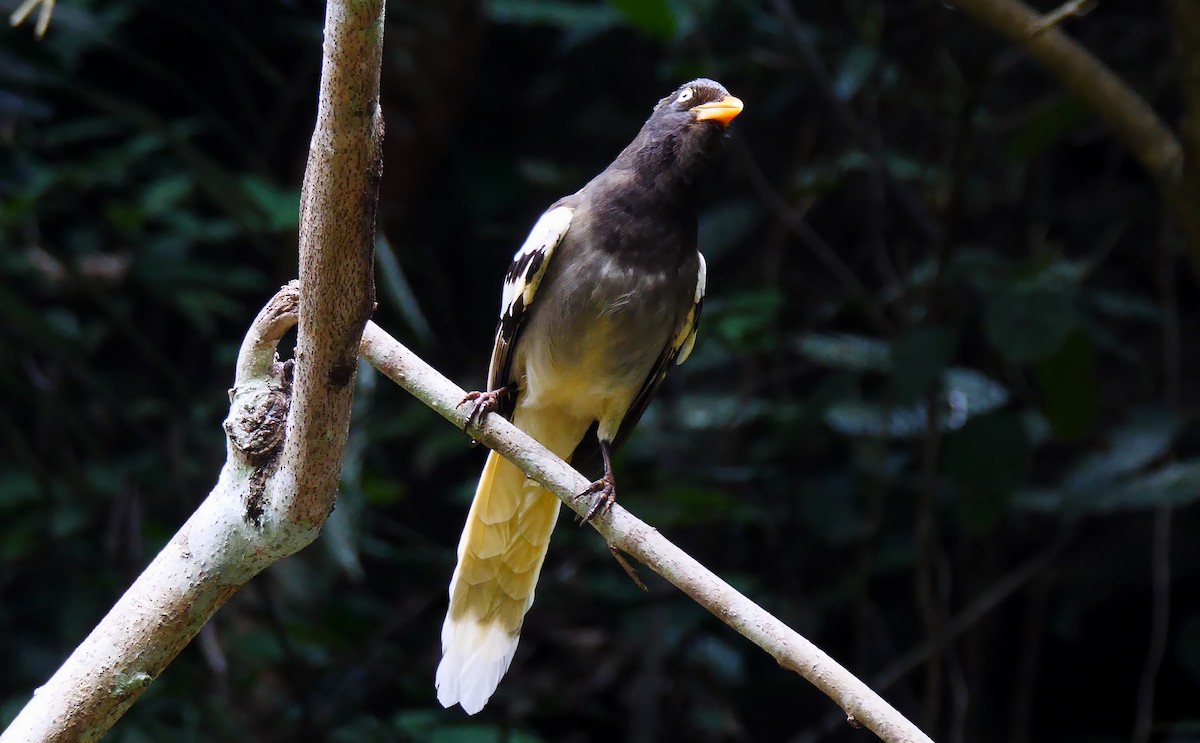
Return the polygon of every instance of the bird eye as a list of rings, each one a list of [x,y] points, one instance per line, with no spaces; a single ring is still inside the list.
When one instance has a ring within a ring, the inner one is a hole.
[[[677,98],[676,102],[680,104],[686,103],[693,98],[694,92],[692,88],[686,88],[681,92]]]

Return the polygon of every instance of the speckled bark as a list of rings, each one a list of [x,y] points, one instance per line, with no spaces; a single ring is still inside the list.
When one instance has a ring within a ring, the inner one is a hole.
[[[302,289],[293,405],[283,455],[283,472],[293,480],[272,499],[281,521],[319,530],[333,507],[349,425],[359,340],[374,307],[373,253],[377,195],[382,169],[382,118],[379,105],[379,81],[383,28],[380,1],[352,0],[328,3],[321,94],[316,129],[310,146],[301,209],[299,278]]]

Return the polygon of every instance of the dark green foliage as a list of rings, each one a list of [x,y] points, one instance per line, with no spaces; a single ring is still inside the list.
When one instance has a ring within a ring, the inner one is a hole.
[[[1200,694],[1200,511],[1200,437],[1196,421],[1200,303],[1180,245],[1148,180],[1099,122],[1032,63],[944,2],[756,3],[529,0],[392,2],[383,83],[388,132],[380,227],[378,321],[466,388],[482,387],[506,263],[541,210],[609,163],[663,94],[699,74],[719,79],[747,103],[700,225],[710,284],[695,355],[675,372],[616,463],[623,503],[873,684],[939,741],[1128,740],[1149,638],[1154,511],[1172,506],[1170,626],[1154,712],[1163,741],[1195,738]],[[223,420],[236,349],[250,320],[278,285],[294,277],[298,197],[320,66],[321,2],[61,0],[46,40],[6,28],[0,50],[0,673],[0,722],[7,721],[97,621],[207,493],[224,458]],[[645,570],[649,594],[633,588],[593,531],[559,526],[512,671],[477,719],[437,707],[432,682],[454,549],[484,454],[438,416],[364,371],[338,507],[319,545],[277,566],[239,593],[114,729],[111,741],[731,741],[862,740],[823,696]],[[1175,122],[1179,115],[1168,26],[1160,4],[1112,0],[1066,27]],[[909,652],[950,639],[943,651],[896,672]]]

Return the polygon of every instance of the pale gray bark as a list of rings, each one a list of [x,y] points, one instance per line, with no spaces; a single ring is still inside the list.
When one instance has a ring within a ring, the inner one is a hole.
[[[285,287],[258,316],[242,344],[227,422],[228,454],[217,483],[207,499],[47,683],[43,685],[0,738],[0,743],[97,740],[102,737],[230,596],[262,569],[312,543],[333,507],[348,428],[358,346],[363,326],[373,307],[372,249],[382,130],[378,94],[383,25],[383,0],[330,0],[327,7],[320,103],[302,199],[300,255],[302,298],[295,282]],[[288,367],[275,361],[275,344],[299,320],[294,384]]]

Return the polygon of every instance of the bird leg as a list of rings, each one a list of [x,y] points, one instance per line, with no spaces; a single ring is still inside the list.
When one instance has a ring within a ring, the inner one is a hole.
[[[516,393],[518,386],[516,382],[512,382],[506,385],[491,391],[474,391],[468,392],[456,407],[460,407],[472,401],[474,405],[463,426],[464,433],[486,413],[495,410],[498,406],[501,397]]]
[[[587,513],[580,521],[581,526],[589,522],[595,515],[608,513],[616,499],[616,491],[611,460],[611,443],[602,439],[599,441],[604,467],[604,475],[598,480],[590,484],[577,498],[594,494],[598,496]]]

